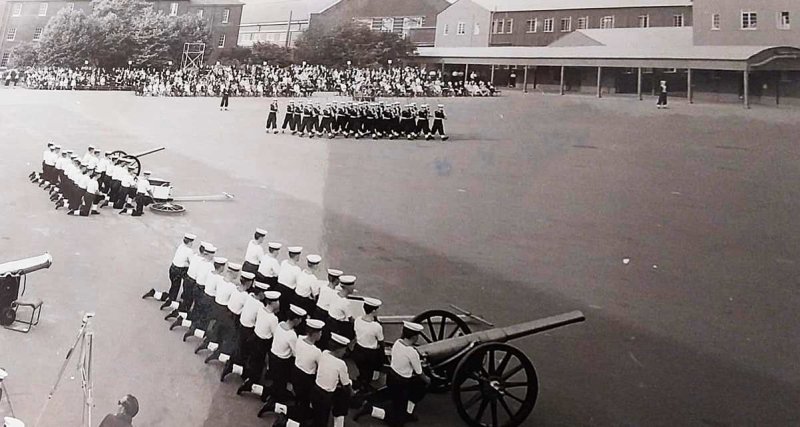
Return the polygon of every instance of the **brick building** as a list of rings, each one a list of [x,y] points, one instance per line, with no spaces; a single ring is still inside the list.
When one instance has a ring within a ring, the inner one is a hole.
[[[694,9],[697,19],[694,26],[694,40],[697,45],[775,45],[800,46],[800,21],[794,23],[790,21],[800,19],[800,3],[795,0],[694,0]]]
[[[459,0],[438,16],[435,45],[444,47],[463,46],[546,46],[574,30],[608,28],[689,27],[692,23],[692,0]]]
[[[62,0],[54,1],[14,0],[6,2],[0,14],[0,67],[13,66],[13,49],[21,43],[37,41],[48,21],[62,9],[81,10],[87,14],[91,12],[92,2],[87,0],[67,1]],[[152,2],[154,8],[169,16],[175,16],[187,13],[197,14],[210,23],[212,33],[211,42],[211,54],[207,57],[207,61],[213,61],[223,52],[236,46],[243,4],[237,0],[193,0],[163,1],[159,0]]]
[[[331,28],[346,22],[356,22],[368,26],[375,31],[395,32],[409,38],[419,46],[433,46],[437,16],[451,4],[446,0],[404,0],[400,1],[370,0],[341,0],[319,13],[312,13],[310,25]]]

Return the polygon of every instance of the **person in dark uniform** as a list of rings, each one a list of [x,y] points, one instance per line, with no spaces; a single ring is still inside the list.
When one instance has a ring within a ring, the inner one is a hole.
[[[222,96],[220,104],[220,110],[222,111],[223,109],[227,111],[228,109],[229,102],[230,90],[227,85],[222,88],[221,96]]]
[[[304,107],[302,103],[298,103],[294,109],[293,119],[294,126],[292,131],[292,135],[293,135],[302,131],[301,126],[302,126],[302,122]]]
[[[444,128],[443,121],[447,119],[444,109],[444,105],[439,104],[437,109],[434,113],[434,119],[430,134],[433,138],[438,132],[442,141],[444,141],[449,138],[446,134]]]
[[[132,421],[139,411],[139,404],[137,398],[132,395],[128,394],[118,401],[119,408],[116,413],[106,415],[99,426],[100,427],[133,427]]]
[[[351,353],[351,357],[357,368],[358,372],[356,387],[359,391],[368,392],[370,383],[376,379],[374,374],[379,373],[384,363],[385,356],[383,343],[384,339],[383,328],[377,318],[377,310],[383,304],[380,300],[373,298],[364,298],[364,315],[356,319],[354,323],[355,338],[356,342]]]
[[[424,136],[427,141],[433,139],[430,132],[429,117],[430,112],[427,104],[422,104],[420,110],[418,110],[417,115],[416,132],[419,137],[423,137]]]
[[[311,407],[311,398],[314,388],[319,359],[322,353],[318,346],[324,325],[323,321],[316,319],[307,319],[305,323],[306,334],[298,338],[295,347],[295,361],[291,376],[291,381],[295,397],[295,404],[288,414],[291,419],[303,423],[310,417]]]
[[[342,358],[348,347],[350,340],[338,334],[332,334],[329,344],[329,350],[324,351],[320,357],[316,375],[314,392],[312,396],[313,418],[311,427],[327,427],[330,414],[334,416],[334,427],[344,427],[344,419],[347,414],[352,394],[352,382],[349,375],[347,365]]]
[[[333,131],[332,126],[333,116],[332,105],[329,103],[323,108],[321,113],[322,117],[319,130],[320,136],[326,136],[329,138],[333,138]]]
[[[667,109],[667,86],[665,80],[660,81],[658,98],[657,105],[657,109]]]
[[[266,125],[266,130],[268,133],[271,129],[274,133],[278,133],[277,127],[277,123],[278,103],[277,99],[273,99],[273,100],[269,107],[269,111],[267,120]]]
[[[307,314],[303,309],[294,305],[290,305],[286,320],[280,323],[274,332],[271,348],[269,352],[268,371],[272,384],[267,392],[262,395],[262,400],[264,404],[257,414],[259,418],[274,408],[274,404],[286,401],[289,393],[287,387],[294,363],[294,348],[298,338],[295,328],[302,324]]]
[[[281,133],[284,133],[288,126],[293,135],[295,130],[293,118],[295,106],[293,101],[290,101],[286,109],[286,110],[282,126],[281,127]]]

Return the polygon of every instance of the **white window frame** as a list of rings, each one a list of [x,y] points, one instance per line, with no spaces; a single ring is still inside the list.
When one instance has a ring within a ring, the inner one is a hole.
[[[505,19],[498,19],[497,22],[498,22],[497,29],[497,33],[495,34],[505,34]]]
[[[36,29],[35,27],[34,34],[32,40],[35,41],[39,41],[43,32],[43,27],[37,27]]]
[[[465,22],[461,21],[460,20],[457,24],[457,30],[456,35],[462,36],[466,34],[466,26]]]
[[[204,8],[199,8],[197,14],[200,19],[203,19],[204,17]]]
[[[498,19],[494,19],[493,21],[492,19],[491,30],[491,34],[497,34],[499,20]]]
[[[513,29],[514,19],[512,18],[510,19],[506,19],[506,34],[511,34],[513,33]]]
[[[14,27],[9,27],[7,31],[5,40],[8,41],[14,41],[16,37],[17,29]]]
[[[473,26],[473,35],[480,35],[480,24],[477,22],[475,22]]]
[[[566,18],[561,18],[560,23],[560,31],[563,32],[568,32],[572,31],[572,17],[564,17]],[[564,25],[565,21],[567,23],[566,28],[565,30],[565,25]]]
[[[11,52],[4,52],[0,58],[0,66],[7,66],[10,61],[11,56]]]
[[[685,25],[685,19],[683,14],[676,14],[674,15],[673,16],[673,27],[684,27]]]
[[[756,11],[742,10],[740,14],[741,19],[740,20],[740,29],[746,31],[753,31],[758,29],[758,15]],[[745,26],[745,21],[747,15],[747,26]]]
[[[578,30],[587,29],[589,28],[589,17],[587,16],[585,17],[580,17],[578,18],[577,27]]]
[[[539,21],[538,23],[538,18],[534,18],[532,19],[527,19],[526,24],[527,28],[526,33],[535,33],[538,31],[538,27]]]
[[[38,12],[38,16],[47,16],[48,4],[49,3],[43,2],[45,3],[40,3]]]
[[[449,24],[445,23],[444,25],[443,23],[442,35],[446,36],[449,35]]]
[[[777,28],[780,30],[791,30],[790,21],[790,11],[778,11],[776,17],[777,15]]]
[[[554,32],[554,18],[545,18],[544,21],[543,28],[543,32],[547,33],[551,33]]]
[[[170,11],[169,16],[177,16],[178,12],[178,8],[179,6],[178,2],[171,2],[170,5]]]
[[[608,15],[610,16],[605,16],[601,19],[600,28],[603,29],[611,29],[615,28],[615,16],[613,15]],[[610,21],[610,26],[606,23]]]
[[[23,3],[19,2],[13,4],[12,15],[13,16],[17,17],[22,15],[22,13]]]
[[[225,24],[229,23],[230,13],[230,9],[226,8],[227,9],[223,9],[222,23]]]
[[[715,13],[711,15],[711,30],[716,31],[720,30],[721,24],[721,17],[719,13]]]
[[[650,26],[649,14],[644,14],[646,15],[639,15],[637,21],[638,28],[649,28]]]
[[[218,41],[217,48],[225,48],[226,36],[225,34],[220,34]]]

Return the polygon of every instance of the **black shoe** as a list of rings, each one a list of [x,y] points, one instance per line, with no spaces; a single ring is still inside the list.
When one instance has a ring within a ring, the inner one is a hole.
[[[221,374],[220,381],[220,382],[224,382],[227,375],[231,373],[232,373],[233,368],[233,364],[231,360],[229,360],[225,365]]]
[[[185,342],[190,337],[194,335],[194,330],[195,329],[191,328],[183,335],[182,341]]]
[[[179,316],[179,313],[177,309],[175,309],[171,312],[166,316],[165,316],[164,320],[168,320],[172,318],[178,318],[179,322],[181,319],[177,317]]]
[[[240,396],[245,392],[250,392],[252,389],[253,382],[252,381],[248,379],[237,389],[236,393],[239,397]]]
[[[258,412],[257,418],[261,418],[265,413],[271,412],[274,407],[274,403],[271,399],[267,399],[267,400]]]
[[[170,298],[168,297],[160,307],[160,310],[162,310],[165,308],[169,307],[172,302]]]
[[[209,363],[209,362],[214,360],[218,360],[219,356],[220,356],[220,352],[219,350],[214,350],[209,356],[208,355],[204,361],[205,364]]]
[[[372,407],[365,401],[353,416],[353,420],[357,422],[360,417],[367,415],[371,414]]]
[[[135,212],[130,216],[137,217],[144,215],[142,214],[144,213]]]
[[[155,291],[154,289],[151,289],[143,295],[142,296],[141,298],[144,299],[154,297]]]
[[[196,348],[194,352],[195,354],[199,354],[200,351],[206,350],[209,343],[207,340],[203,340],[200,345]]]
[[[171,325],[169,329],[171,331],[175,328],[181,326],[184,319],[183,319],[179,316],[177,316],[175,320]]]

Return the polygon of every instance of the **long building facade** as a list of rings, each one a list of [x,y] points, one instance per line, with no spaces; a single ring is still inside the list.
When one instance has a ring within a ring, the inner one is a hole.
[[[793,0],[695,0],[694,9],[697,19],[694,26],[694,40],[697,45],[775,45],[800,46],[800,2]]]
[[[0,67],[14,67],[13,51],[15,47],[26,42],[36,42],[40,38],[44,28],[52,17],[63,9],[83,11],[87,14],[91,12],[92,2],[87,0],[67,1],[62,0],[52,1],[15,0],[6,2],[0,15]],[[198,15],[209,22],[211,29],[211,52],[206,61],[215,61],[223,52],[233,49],[237,43],[243,3],[236,0],[192,0],[164,1],[158,0],[152,2],[154,8],[168,16],[176,16],[189,13]]]

